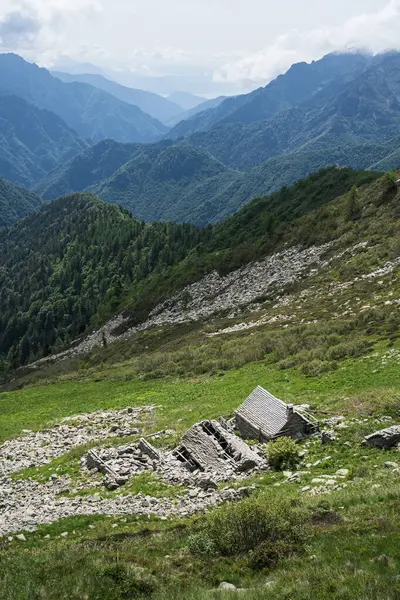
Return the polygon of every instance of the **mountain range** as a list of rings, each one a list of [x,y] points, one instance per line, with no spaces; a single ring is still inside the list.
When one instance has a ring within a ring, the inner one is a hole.
[[[20,127],[11,107],[1,110],[0,175],[14,182],[32,188],[47,201],[75,191],[89,190],[110,203],[118,203],[145,221],[171,220],[202,225],[216,222],[235,212],[254,197],[263,196],[290,184],[318,169],[332,165],[347,166],[357,169],[389,170],[398,167],[400,162],[400,53],[393,52],[376,56],[359,53],[331,54],[318,61],[297,64],[266,86],[246,95],[206,102],[206,109],[185,120],[168,132],[166,127],[148,115],[141,122],[147,133],[138,134],[136,115],[145,115],[139,108],[87,83],[77,82],[66,83],[13,55],[0,55],[0,97],[3,103],[13,105],[7,90],[17,94],[16,106],[21,105],[21,122],[28,114],[26,126]],[[132,103],[136,91],[115,84],[115,93],[128,94]],[[126,125],[130,109],[135,112],[136,134]],[[103,78],[100,85],[114,85]]]
[[[26,62],[20,57],[14,54],[0,54],[0,95],[8,95],[13,94],[32,102],[38,107],[53,112],[63,119],[68,126],[76,131],[79,136],[95,142],[105,138],[111,138],[123,142],[147,142],[158,138],[167,132],[167,128],[161,123],[144,112],[136,106],[123,102],[112,95],[88,84],[79,82],[65,83],[54,77],[47,70]]]
[[[78,82],[90,85],[106,92],[117,98],[123,102],[135,105],[148,114],[163,123],[171,121],[176,123],[184,112],[182,107],[168,99],[154,93],[127,87],[110,80],[101,75],[91,74],[72,74],[56,71],[51,71],[52,75],[65,83],[69,83]]]

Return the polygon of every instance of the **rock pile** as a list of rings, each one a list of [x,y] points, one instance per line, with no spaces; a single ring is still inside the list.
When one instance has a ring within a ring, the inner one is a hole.
[[[140,434],[139,427],[143,416],[151,414],[155,408],[151,406],[137,408],[129,408],[118,411],[101,411],[89,414],[84,414],[66,418],[51,428],[38,432],[26,430],[22,436],[5,442],[0,448],[0,475],[6,475],[27,468],[43,465],[63,455],[74,448],[94,441],[111,437],[125,437]]]
[[[193,489],[173,499],[169,498],[156,498],[144,495],[140,493],[134,496],[130,495],[120,495],[110,499],[103,499],[97,495],[85,497],[72,497],[62,496],[71,482],[68,478],[61,478],[41,484],[33,480],[23,480],[15,481],[10,478],[0,478],[0,536],[9,535],[22,530],[33,531],[40,525],[53,522],[66,517],[81,515],[126,515],[130,514],[145,515],[154,515],[163,518],[176,516],[182,517],[200,512],[229,500],[234,501],[242,498],[250,493],[251,488],[212,490]]]
[[[107,488],[113,490],[126,483],[130,477],[143,472],[152,472],[158,477],[171,484],[178,484],[189,488],[174,498],[154,498],[140,493],[135,496],[124,494],[103,500],[98,491],[91,496],[72,496],[77,492],[102,486],[102,482],[95,480],[77,482],[66,476],[59,476],[55,471],[44,484],[32,478],[17,479],[6,476],[27,467],[45,464],[67,452],[72,448],[92,441],[138,434],[142,417],[151,415],[155,407],[149,407],[81,415],[69,417],[50,429],[36,433],[27,431],[19,438],[7,442],[0,447],[1,462],[4,473],[0,478],[0,535],[7,535],[23,530],[34,530],[38,525],[52,522],[69,516],[102,514],[107,515],[123,515],[127,514],[156,515],[162,518],[190,515],[229,500],[237,500],[249,494],[251,488],[245,487],[238,489],[218,489],[217,483],[224,480],[239,479],[244,475],[230,468],[232,459],[227,455],[227,468],[225,473],[221,470],[214,472],[199,468],[191,472],[172,452],[163,452],[152,446],[149,441],[143,438],[137,443],[128,443],[120,446],[92,449],[82,458],[81,466],[84,471],[95,473],[99,471],[105,475],[104,481]],[[258,467],[265,463],[260,457],[254,464]],[[238,465],[242,464],[242,456],[238,457]],[[161,437],[161,432],[152,437]]]
[[[225,433],[237,439],[241,452],[235,463],[235,457],[223,456],[214,440],[210,438],[210,445],[215,454],[211,451],[204,462],[193,465],[188,454],[188,460],[182,459],[181,454],[182,445],[170,452],[163,452],[155,448],[146,439],[141,439],[139,443],[115,447],[91,449],[81,460],[81,466],[94,474],[98,472],[105,474],[104,484],[107,489],[114,490],[126,484],[130,477],[145,472],[151,472],[156,474],[168,484],[179,485],[206,490],[215,490],[219,482],[242,479],[245,472],[247,476],[251,473],[267,467],[267,463],[264,457],[258,454],[233,434]],[[187,442],[185,436],[199,428],[202,424],[196,424],[183,437],[183,443]],[[196,448],[190,448],[194,455],[200,462],[203,457],[196,454]],[[197,439],[192,442],[194,447]]]
[[[240,312],[244,308],[256,308],[258,299],[267,295],[273,291],[275,294],[300,278],[313,267],[314,269],[320,265],[323,256],[333,244],[329,243],[304,249],[293,247],[268,257],[262,261],[249,264],[222,277],[215,271],[194,284],[188,286],[178,294],[158,306],[151,312],[147,321],[121,335],[116,334],[115,330],[128,321],[120,315],[110,321],[100,331],[95,331],[73,347],[66,351],[40,360],[36,364],[72,357],[89,352],[103,343],[103,336],[109,342],[128,338],[138,332],[154,327],[198,321],[226,311]]]

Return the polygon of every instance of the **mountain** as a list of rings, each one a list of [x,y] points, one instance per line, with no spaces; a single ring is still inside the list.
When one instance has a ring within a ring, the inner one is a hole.
[[[87,144],[59,117],[50,111],[41,109],[17,96],[0,96],[0,176],[27,187],[31,186],[45,176],[49,171],[78,153],[87,148]]]
[[[237,123],[221,124],[206,131],[196,133],[188,137],[191,144],[204,148],[225,164],[233,168],[246,170],[258,165],[273,157],[306,150],[330,154],[339,146],[361,146],[365,144],[385,144],[400,135],[400,93],[398,81],[400,70],[400,53],[381,57],[378,63],[371,66],[350,82],[341,83],[319,92],[308,103],[283,111],[269,119],[249,124]],[[366,161],[363,166],[370,164]]]
[[[101,324],[123,306],[134,308],[134,319],[145,318],[155,304],[171,296],[175,291],[215,270],[226,273],[284,244],[284,239],[292,234],[292,224],[350,189],[354,185],[361,186],[378,178],[377,174],[330,168],[267,198],[256,200],[234,216],[214,227],[199,229],[193,226],[168,223],[145,224],[117,206],[108,204],[87,193],[69,195],[45,205],[34,215],[15,224],[0,237],[0,289],[8,292],[0,295],[0,355],[7,356],[11,362],[23,363],[61,348],[92,327]],[[160,180],[164,178],[163,164],[174,157],[168,153],[159,159],[156,167]],[[191,163],[186,165],[186,172],[198,171],[199,156],[194,154]],[[203,166],[211,175],[221,169],[203,157]],[[314,229],[309,231],[303,226],[303,235],[312,236]],[[328,222],[325,236],[332,235]]]
[[[45,200],[53,200],[61,196],[76,192],[81,191],[110,177],[123,165],[128,162],[135,156],[143,152],[144,147],[140,144],[124,144],[109,140],[104,140],[76,155],[67,162],[61,165],[51,172],[35,187],[35,191]]]
[[[189,250],[198,243],[202,234],[195,227],[162,223],[145,225],[117,206],[106,204],[89,194],[75,194],[45,205],[34,215],[15,224],[0,237],[0,290],[8,290],[0,295],[0,355],[18,356],[18,361],[24,363],[31,357],[47,353],[55,346],[61,346],[83,333],[94,318],[110,314],[120,302],[122,291],[128,286],[134,286],[156,270],[160,271],[183,259]]]
[[[204,111],[218,107],[227,97],[225,96],[221,96],[216,98],[205,101],[197,105],[193,108],[186,111],[178,115],[179,118],[170,119],[166,124],[172,126],[176,125],[179,121],[180,122],[188,120],[195,115]]]
[[[104,91],[124,102],[138,106],[144,112],[163,123],[173,122],[175,124],[182,113],[182,108],[166,98],[154,93],[123,86],[101,75],[91,74],[72,74],[56,71],[51,71],[51,74],[65,83],[78,82],[88,84]]]
[[[0,54],[0,95],[14,94],[34,103],[37,107],[49,110],[60,116],[64,121],[82,137],[90,139],[96,142],[106,138],[110,138],[123,142],[145,142],[154,140],[166,133],[167,128],[158,121],[145,113],[136,106],[121,101],[109,94],[90,85],[76,82],[70,83],[64,83],[51,75],[49,71],[27,62],[15,54]]]
[[[168,95],[168,99],[179,106],[185,111],[190,110],[194,108],[204,102],[204,98],[195,95],[188,92],[177,91]]]
[[[364,71],[372,61],[372,57],[357,53],[348,54],[331,54],[309,64],[305,63],[299,63],[292,66],[285,74],[278,77],[265,87],[257,89],[251,93],[226,99],[215,108],[197,115],[177,125],[168,135],[171,139],[186,137],[196,132],[207,131],[218,125],[237,124],[249,124],[268,119],[281,112],[310,100],[323,89],[331,89],[341,85]]]
[[[332,165],[347,166],[357,169],[395,168],[398,155],[400,132],[400,92],[399,88],[400,54],[393,53],[376,57],[366,66],[367,58],[362,55],[331,55],[318,63],[297,66],[277,81],[281,96],[295,95],[295,82],[303,81],[298,72],[312,73],[296,93],[309,98],[301,104],[279,112],[269,119],[248,123],[235,122],[220,124],[207,131],[197,132],[183,141],[164,141],[163,145],[139,148],[132,160],[123,165],[114,173],[108,170],[108,179],[99,180],[94,161],[92,168],[86,161],[82,170],[93,174],[87,186],[106,201],[127,207],[137,216],[147,221],[166,219],[203,225],[216,222],[235,212],[254,197],[266,195],[307,176],[315,170]],[[57,193],[73,191],[68,183],[70,164],[55,173],[38,188],[50,199]],[[343,73],[341,80],[332,77],[339,72]],[[195,169],[186,171],[187,165],[195,165]],[[84,176],[78,190],[87,181]],[[252,104],[260,95],[254,94]],[[110,157],[116,149],[110,148]]]
[[[15,185],[3,178],[0,178],[0,228],[9,226],[18,220],[39,209],[43,202],[39,196],[19,186]]]
[[[87,150],[53,171],[34,188],[44,199],[50,200],[71,192],[89,189],[108,202],[117,203],[129,209],[139,218],[149,221],[170,219],[179,222],[189,222],[200,226],[217,222],[234,213],[255,197],[264,196],[307,176],[315,170],[332,165],[348,165],[356,169],[371,168],[381,172],[386,162],[390,169],[395,167],[399,139],[395,138],[386,143],[364,143],[360,145],[333,146],[323,152],[307,148],[291,153],[271,158],[261,165],[246,172],[237,171],[227,167],[208,153],[186,142],[173,143],[166,141],[146,146],[138,144],[125,145],[107,140]],[[188,164],[194,166],[191,170],[186,168]]]
[[[236,178],[243,178],[242,174],[230,170],[204,150],[190,146],[187,142],[170,146],[160,145],[152,146],[124,165],[110,178],[92,187],[91,191],[106,201],[119,204],[133,212],[137,218],[148,221],[171,220],[178,222],[191,222],[204,225],[210,221],[208,211],[204,211],[208,217],[198,217],[202,206],[214,201],[216,195],[233,184]]]

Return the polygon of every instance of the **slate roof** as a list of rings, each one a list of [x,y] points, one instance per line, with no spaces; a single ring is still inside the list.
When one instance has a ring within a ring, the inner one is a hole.
[[[263,433],[268,437],[272,437],[278,434],[286,424],[288,420],[288,416],[287,412],[288,406],[282,401],[276,398],[259,385],[249,396],[241,406],[237,409],[236,414],[240,416]]]

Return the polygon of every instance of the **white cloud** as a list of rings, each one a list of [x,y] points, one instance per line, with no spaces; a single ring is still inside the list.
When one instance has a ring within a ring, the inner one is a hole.
[[[2,49],[28,54],[33,53],[34,56],[38,57],[61,52],[68,42],[68,35],[76,20],[86,23],[102,10],[97,0],[0,0],[0,45]]]
[[[391,0],[385,7],[378,11],[363,14],[349,19],[341,26],[319,28],[301,32],[295,29],[278,37],[273,44],[260,51],[228,63],[214,73],[214,81],[219,82],[240,83],[244,88],[256,85],[264,85],[279,74],[285,71],[295,62],[317,59],[330,52],[358,49],[376,53],[391,49],[400,49],[400,0]]]

